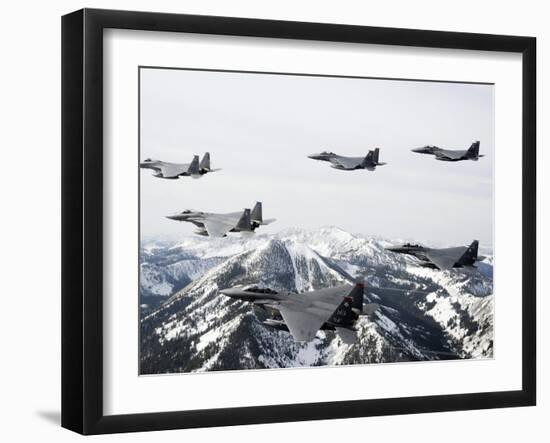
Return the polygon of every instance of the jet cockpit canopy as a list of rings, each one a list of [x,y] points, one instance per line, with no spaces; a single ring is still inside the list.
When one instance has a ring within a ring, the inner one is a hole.
[[[246,292],[250,292],[268,294],[277,294],[277,292],[269,288],[261,288],[257,286],[252,286],[245,289],[243,290]]]

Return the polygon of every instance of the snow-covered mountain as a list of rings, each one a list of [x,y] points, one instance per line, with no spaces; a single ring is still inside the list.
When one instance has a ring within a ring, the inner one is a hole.
[[[233,236],[221,239],[193,237],[176,244],[143,243],[141,251],[141,300],[159,299],[163,304],[142,310],[141,331],[141,374],[196,371],[350,364],[492,356],[493,330],[492,257],[486,259],[482,269],[439,271],[416,266],[413,259],[385,250],[390,242],[347,233],[337,228],[330,227],[312,231],[296,229],[286,230],[275,235]],[[288,333],[261,324],[268,314],[260,308],[220,295],[218,289],[241,284],[257,284],[277,290],[302,292],[348,282],[356,278],[364,278],[367,284],[367,298],[380,304],[381,308],[370,318],[364,317],[358,322],[359,343],[346,345],[332,332],[319,331],[316,339],[309,343],[296,343]]]

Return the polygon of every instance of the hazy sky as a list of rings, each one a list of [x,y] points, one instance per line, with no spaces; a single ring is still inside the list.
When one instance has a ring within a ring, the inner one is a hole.
[[[190,235],[194,225],[168,220],[164,216],[188,208],[212,212],[233,212],[263,201],[264,218],[277,218],[271,226],[260,228],[260,232],[275,232],[288,227],[313,228],[332,224],[350,232],[384,237],[416,239],[437,244],[466,244],[477,238],[485,246],[492,246],[493,228],[494,101],[494,86],[486,85],[359,79],[153,69],[141,69],[141,160],[148,157],[187,164],[195,154],[211,153],[212,167],[223,169],[196,180],[186,177],[175,180],[154,179],[151,170],[141,170],[141,237],[173,237]],[[330,149],[340,155],[363,156],[376,147],[380,147],[380,161],[389,163],[373,171],[341,171],[330,168],[328,163],[307,159],[308,154]],[[445,148],[467,149],[474,140],[481,140],[480,153],[486,156],[479,161],[439,162],[431,156],[412,153],[411,148],[432,144]]]

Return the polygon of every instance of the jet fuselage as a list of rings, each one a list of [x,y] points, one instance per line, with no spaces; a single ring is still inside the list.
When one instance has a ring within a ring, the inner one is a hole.
[[[475,141],[467,150],[457,150],[443,149],[436,146],[426,146],[412,149],[412,152],[426,154],[434,155],[436,160],[442,161],[455,162],[466,160],[478,161],[482,157],[479,153],[480,141]]]
[[[271,312],[271,318],[264,320],[264,324],[279,330],[289,331],[296,341],[312,341],[317,330],[327,330],[336,331],[345,343],[354,343],[357,338],[354,326],[360,315],[372,315],[380,306],[376,304],[370,304],[364,305],[364,288],[362,283],[357,283],[354,287],[350,285],[343,285],[315,290],[299,294],[284,292],[279,292],[266,288],[237,286],[232,288],[221,289],[219,292],[224,295],[239,300],[249,302]]]
[[[333,152],[328,152],[326,151],[309,155],[307,157],[311,159],[330,162],[332,168],[339,170],[346,171],[365,169],[371,171],[375,171],[376,167],[385,165],[386,163],[379,161],[379,153],[380,149],[376,147],[376,149],[369,151],[365,157],[349,157],[336,154]]]
[[[237,286],[232,288],[221,289],[219,292],[231,298],[249,302],[257,302],[262,300],[275,302],[284,300],[289,297],[289,293],[283,292],[280,293],[274,290],[255,287],[246,288],[241,286]]]
[[[414,256],[420,261],[419,266],[435,269],[444,269],[468,267],[474,266],[475,262],[484,258],[478,255],[478,241],[475,239],[469,247],[455,247],[438,249],[425,247],[420,245],[407,243],[401,246],[389,247],[386,249],[392,252]]]
[[[203,170],[198,170],[193,172],[189,172],[190,164],[171,163],[158,160],[147,159],[140,163],[140,168],[145,169],[150,169],[155,172],[154,177],[168,179],[177,179],[181,176],[189,176],[193,178],[199,178],[203,176],[207,171]],[[167,170],[178,171],[172,175],[166,175],[162,172]]]

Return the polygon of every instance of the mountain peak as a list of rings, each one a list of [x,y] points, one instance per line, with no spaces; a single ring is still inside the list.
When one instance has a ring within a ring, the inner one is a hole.
[[[344,238],[349,239],[355,238],[355,236],[341,228],[330,225],[313,228],[299,228],[295,227],[283,229],[276,234],[279,238],[294,237],[308,237],[315,236],[326,235]]]
[[[173,296],[164,303],[142,310],[140,362],[141,373],[156,373],[320,365],[331,365],[436,359],[492,356],[492,278],[476,270],[461,270],[444,272],[418,267],[405,257],[385,250],[384,241],[359,235],[353,235],[333,225],[314,229],[288,229],[274,235],[258,234],[251,236],[232,235],[222,239],[187,238],[175,248],[153,248],[142,254],[141,281],[141,297],[148,295],[147,303],[170,290]],[[273,289],[299,293],[339,285],[356,277],[367,279],[368,297],[382,306],[372,318],[361,318],[357,325],[359,340],[354,346],[343,345],[334,333],[322,330],[312,343],[296,343],[288,333],[269,328],[261,322],[271,313],[219,294],[219,289],[240,285],[254,284]]]

